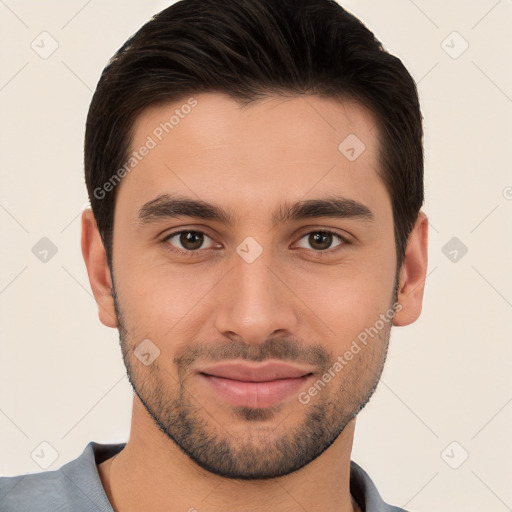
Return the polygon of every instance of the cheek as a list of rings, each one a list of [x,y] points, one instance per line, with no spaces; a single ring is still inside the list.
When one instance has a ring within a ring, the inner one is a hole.
[[[181,339],[186,333],[187,328],[193,329],[198,313],[202,311],[210,293],[215,292],[215,285],[224,275],[211,267],[210,271],[205,267],[200,271],[189,265],[171,265],[167,262],[156,264],[152,261],[130,257],[128,258],[119,258],[119,269],[116,273],[116,283],[122,308],[128,328],[140,336],[152,338],[156,340],[173,339]]]
[[[327,273],[319,272],[315,274],[304,272],[302,278],[294,279],[296,292],[303,300],[309,309],[305,310],[306,318],[313,321],[318,327],[324,331],[326,337],[335,340],[335,343],[349,344],[354,339],[367,327],[373,326],[382,313],[386,312],[391,304],[395,274],[395,260],[391,251],[391,257],[371,258],[366,259],[357,257],[357,261],[347,261],[342,265],[334,267]]]

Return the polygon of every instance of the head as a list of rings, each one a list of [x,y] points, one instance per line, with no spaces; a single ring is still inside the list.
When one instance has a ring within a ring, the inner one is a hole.
[[[426,264],[427,220],[420,210],[423,200],[422,118],[414,81],[399,59],[389,54],[361,22],[331,0],[183,0],[157,14],[121,47],[103,71],[88,113],[85,142],[85,176],[92,209],[84,212],[82,247],[102,323],[119,330],[122,353],[134,391],[154,425],[204,469],[232,478],[270,478],[296,471],[322,454],[364,407],[375,390],[385,362],[391,326],[411,323],[420,315]],[[234,406],[222,399],[202,377],[205,366],[226,360],[285,361],[309,370],[298,392],[272,405],[257,403]]]

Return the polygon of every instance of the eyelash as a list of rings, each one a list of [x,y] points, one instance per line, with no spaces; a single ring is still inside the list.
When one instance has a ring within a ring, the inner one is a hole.
[[[165,248],[167,250],[173,253],[181,256],[192,257],[196,256],[200,251],[204,251],[215,250],[213,249],[208,249],[186,250],[178,249],[170,245],[168,241],[177,235],[184,233],[190,233],[201,234],[213,240],[210,236],[200,230],[188,229],[176,231],[166,235],[161,241]],[[341,248],[342,246],[350,244],[349,240],[335,231],[327,229],[323,229],[319,230],[313,230],[302,235],[299,239],[300,240],[309,235],[321,233],[324,234],[330,234],[338,238],[341,243],[333,248],[322,250],[311,250],[317,255],[321,256],[325,254],[331,254]]]

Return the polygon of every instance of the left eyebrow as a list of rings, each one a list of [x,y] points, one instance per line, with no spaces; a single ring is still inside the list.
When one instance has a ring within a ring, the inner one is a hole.
[[[272,215],[272,221],[274,226],[291,220],[299,220],[309,218],[321,218],[323,217],[355,219],[370,222],[374,221],[374,215],[368,207],[361,203],[351,199],[333,196],[323,199],[314,199],[301,201],[294,203],[286,202],[278,208],[276,212]]]
[[[204,201],[177,195],[162,194],[142,206],[138,214],[139,224],[143,226],[150,223],[166,219],[186,216],[199,219],[218,221],[232,227],[238,217],[233,212]],[[374,222],[374,215],[368,207],[361,203],[354,200],[335,196],[331,196],[323,199],[311,199],[293,203],[285,202],[271,215],[272,225],[309,218],[320,218],[324,217],[357,219],[369,222]]]

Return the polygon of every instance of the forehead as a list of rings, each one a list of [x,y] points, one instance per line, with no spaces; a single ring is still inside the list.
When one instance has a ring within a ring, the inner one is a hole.
[[[338,143],[346,131],[352,133],[372,146],[377,133],[374,118],[367,108],[354,100],[323,98],[316,96],[272,96],[243,104],[223,93],[201,93],[170,103],[163,103],[147,108],[135,119],[132,129],[132,150],[144,142],[148,134],[159,143],[166,142],[172,144],[172,139],[183,138],[194,140],[194,149],[198,150],[222,144],[236,143],[254,148],[261,146],[280,149],[279,153],[284,157],[308,155],[315,150],[315,156],[329,157],[330,150],[338,151]]]
[[[376,124],[372,115],[367,109],[352,100],[337,101],[316,96],[285,97],[275,96],[261,99],[244,106],[229,96],[219,93],[201,93],[170,103],[158,104],[147,109],[134,121],[131,145],[128,156],[140,153],[130,170],[120,183],[118,193],[120,202],[130,205],[140,205],[163,193],[178,193],[213,202],[229,201],[233,206],[247,207],[248,201],[261,206],[268,200],[304,198],[308,193],[337,191],[363,203],[371,203],[376,200],[375,192],[383,193],[383,185],[378,174],[378,136]]]

